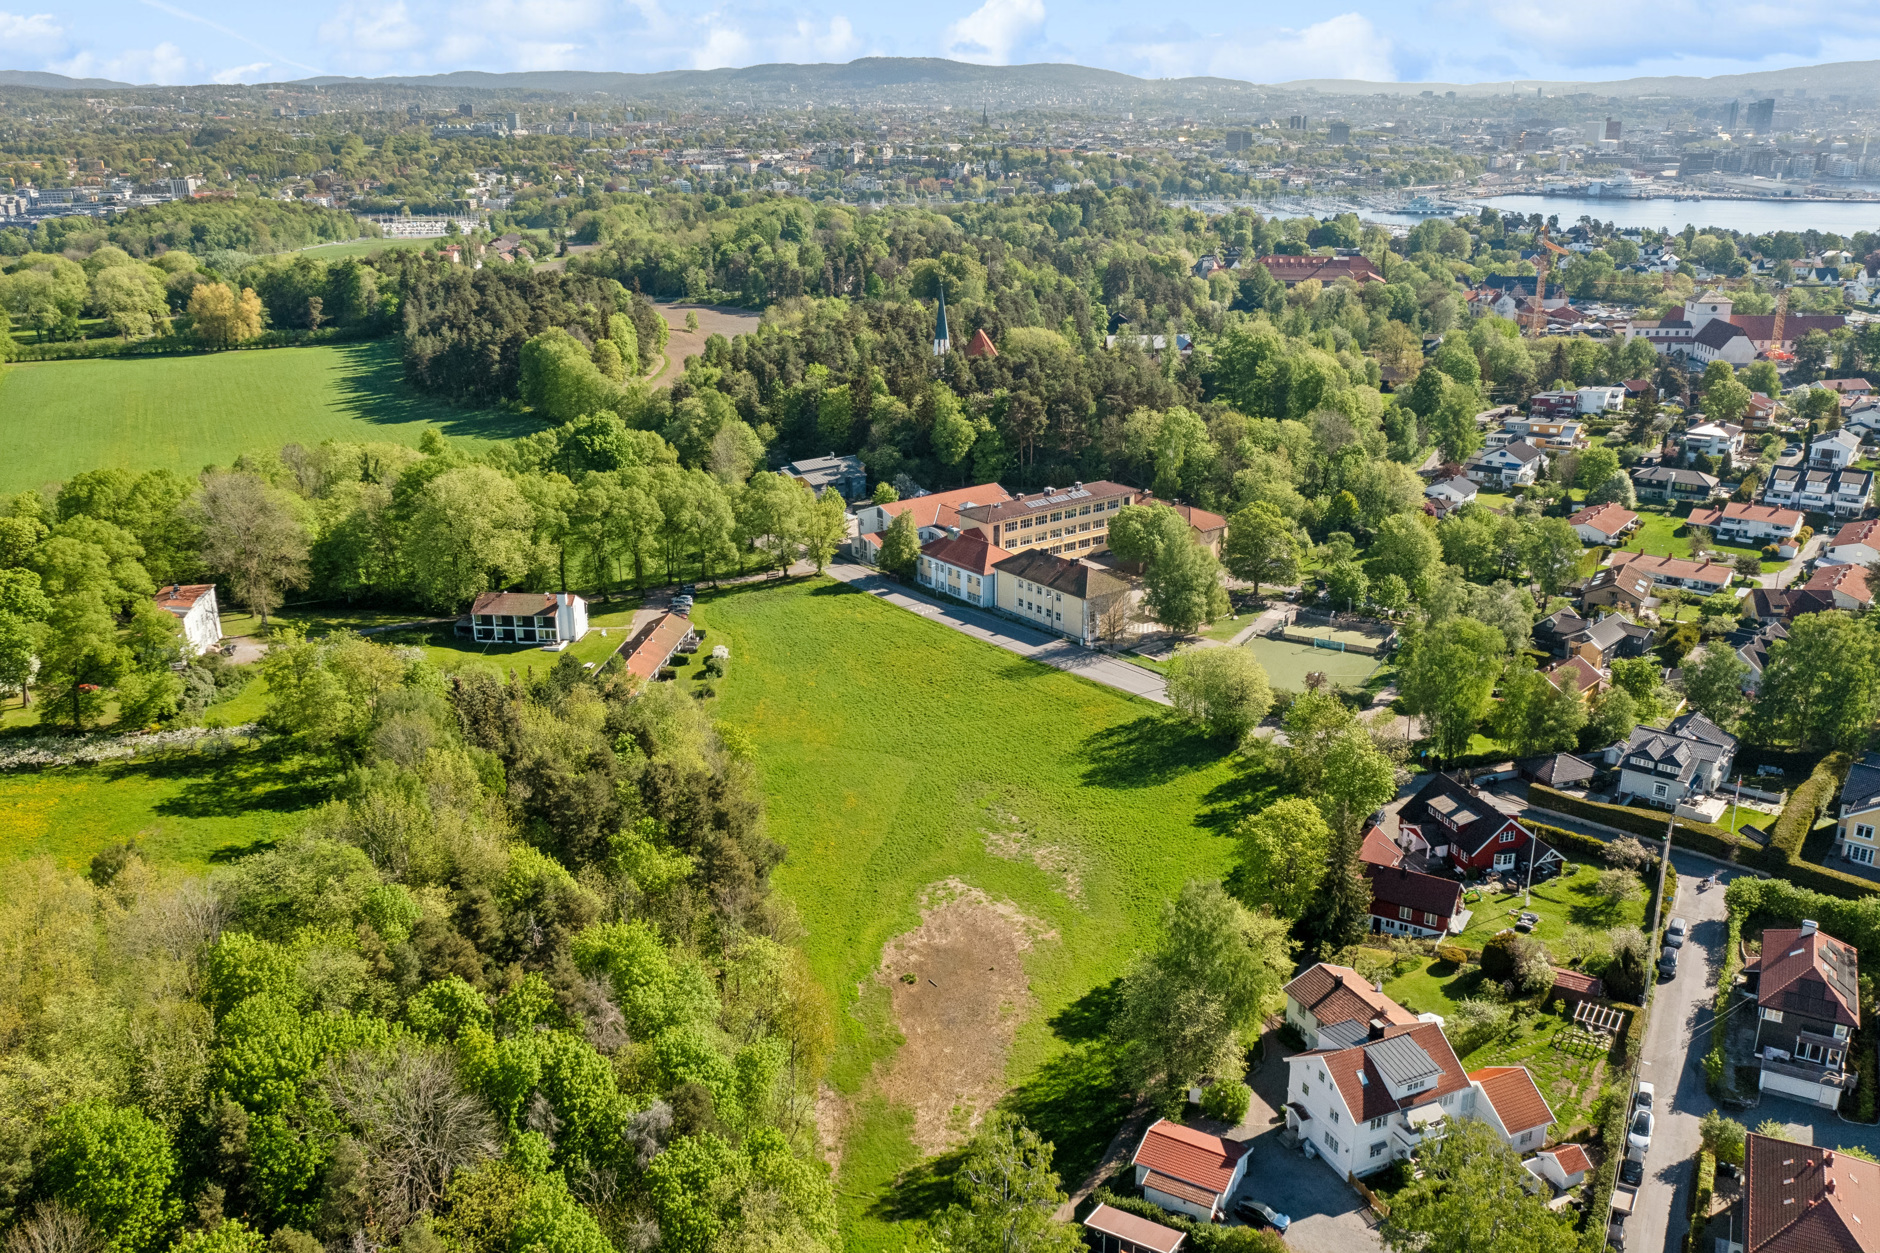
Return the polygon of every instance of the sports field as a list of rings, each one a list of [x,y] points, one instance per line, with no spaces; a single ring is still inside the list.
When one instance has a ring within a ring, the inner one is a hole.
[[[837,1039],[819,1124],[841,1158],[836,1186],[849,1250],[902,1249],[914,1230],[900,1220],[931,1216],[942,1191],[922,1164],[1001,1097],[1054,1145],[1068,1187],[1082,1179],[1130,1108],[1099,1039],[1114,1004],[1112,983],[1155,934],[1162,905],[1192,876],[1219,877],[1233,861],[1231,821],[1270,794],[1270,782],[1157,707],[978,642],[833,581],[809,579],[701,594],[696,617],[732,657],[716,716],[749,734],[768,801],[768,832],[789,850],[773,879],[802,917],[810,966],[834,1004]]]
[[[61,480],[83,470],[112,466],[138,470],[163,467],[191,475],[211,463],[226,464],[244,452],[276,449],[288,442],[311,444],[324,440],[382,440],[414,445],[427,427],[477,442],[507,439],[535,429],[533,419],[500,411],[456,409],[406,386],[396,342],[383,341],[160,358],[41,362],[0,368],[0,492],[14,492]]]
[[[1324,672],[1333,684],[1346,687],[1359,687],[1378,669],[1379,661],[1375,656],[1316,647],[1273,637],[1257,637],[1245,644],[1265,669],[1273,688],[1298,692],[1306,690],[1306,675],[1315,672]]]

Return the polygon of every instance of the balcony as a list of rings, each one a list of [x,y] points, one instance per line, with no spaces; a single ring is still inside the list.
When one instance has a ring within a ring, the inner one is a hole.
[[[1760,1062],[1760,1070],[1820,1086],[1850,1091],[1857,1085],[1858,1077],[1856,1073],[1844,1071],[1838,1066],[1831,1067],[1792,1060],[1785,1061],[1772,1059],[1766,1056]]]

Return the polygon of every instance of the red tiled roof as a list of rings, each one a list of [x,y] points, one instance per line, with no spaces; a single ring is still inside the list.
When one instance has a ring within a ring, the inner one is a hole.
[[[1583,509],[1572,515],[1568,520],[1571,525],[1590,525],[1608,535],[1615,535],[1636,521],[1639,515],[1611,502]]]
[[[1803,521],[1803,515],[1797,511],[1780,507],[1739,502],[1728,502],[1722,510],[1724,519],[1762,522],[1783,527],[1798,528]]]
[[[1132,500],[1147,494],[1125,485],[1108,481],[1095,481],[1087,483],[1074,483],[1066,487],[1053,487],[1047,490],[1013,497],[1001,491],[997,497],[988,496],[978,500],[975,508],[965,516],[976,522],[995,523],[1009,519],[1035,515],[1040,511],[1048,512],[1053,507],[1085,505],[1123,496]]]
[[[966,355],[970,358],[983,358],[990,359],[998,357],[998,350],[987,335],[984,329],[980,328],[975,331],[966,349]]]
[[[1010,556],[1009,552],[989,542],[982,531],[973,529],[956,536],[946,536],[933,540],[922,546],[921,553],[930,559],[980,575],[989,573],[994,564]]]
[[[1469,1079],[1480,1084],[1483,1092],[1506,1131],[1513,1135],[1538,1127],[1545,1127],[1555,1119],[1552,1112],[1527,1069],[1520,1066],[1493,1066],[1470,1072]]]
[[[1706,561],[1700,562],[1666,556],[1662,557],[1627,551],[1612,554],[1609,565],[1616,569],[1626,568],[1660,577],[1697,580],[1725,587],[1734,573],[1733,566],[1727,563]]]
[[[1750,1253],[1880,1253],[1880,1166],[1828,1149],[1751,1133],[1747,1138],[1744,1175],[1745,1213],[1744,1249]]]
[[[1011,499],[1010,494],[998,483],[987,483],[898,501],[877,506],[890,520],[903,512],[913,512],[918,527],[944,527],[959,524],[959,509],[971,505],[984,505],[1001,503]]]
[[[1083,1221],[1083,1225],[1092,1230],[1115,1237],[1139,1248],[1152,1250],[1156,1253],[1173,1253],[1185,1239],[1184,1233],[1130,1213],[1100,1203]]]
[[[1858,958],[1852,946],[1818,930],[1806,935],[1798,928],[1764,930],[1762,953],[1750,968],[1760,971],[1757,992],[1759,1006],[1828,1019],[1856,1029],[1859,1025],[1857,982]],[[1806,997],[1795,985],[1807,984]],[[1804,1011],[1804,1003],[1820,1007]]]
[[[1550,664],[1542,673],[1551,685],[1560,691],[1567,677],[1565,673],[1569,671],[1577,693],[1586,693],[1606,681],[1599,670],[1580,656],[1576,655]]]
[[[650,679],[663,667],[679,644],[692,629],[689,620],[679,615],[668,613],[651,625],[633,645],[625,664],[627,671],[643,679]]]
[[[188,585],[172,584],[158,589],[155,599],[157,606],[179,615],[187,614],[202,597],[214,590],[215,584]]]
[[[1552,1156],[1566,1175],[1592,1171],[1593,1164],[1583,1148],[1578,1143],[1566,1143],[1546,1152]]]
[[[1215,1136],[1162,1119],[1148,1128],[1132,1159],[1132,1164],[1147,1166],[1153,1173],[1169,1176],[1198,1188],[1210,1189],[1216,1199],[1227,1191],[1239,1159],[1247,1152],[1247,1145]]]
[[[1867,544],[1874,546],[1869,542],[1876,530],[1880,530],[1880,520],[1868,520],[1847,523],[1838,531],[1831,542],[1830,547],[1854,544]]]
[[[1393,1000],[1377,990],[1354,969],[1319,962],[1296,977],[1285,986],[1284,992],[1308,1011],[1322,1025],[1348,1020],[1369,1021],[1380,1016],[1390,1023],[1403,1024],[1415,1023],[1416,1018]]]
[[[541,592],[531,593],[486,592],[476,598],[471,609],[472,615],[536,616],[554,611],[556,604],[555,594]]]
[[[1851,598],[1864,605],[1870,602],[1872,598],[1867,582],[1867,574],[1864,566],[1851,564],[1818,568],[1802,590],[1838,592]]]
[[[1723,510],[1712,508],[1695,508],[1687,518],[1687,526],[1694,527],[1714,528],[1719,525],[1725,516]]]
[[[1347,1048],[1304,1054],[1317,1057],[1335,1083],[1354,1121],[1363,1121],[1431,1102],[1468,1087],[1469,1081],[1440,1026],[1434,1023],[1420,1023],[1385,1028],[1382,1039],[1406,1036],[1423,1049],[1441,1073],[1433,1086],[1411,1094],[1401,1103],[1390,1095],[1384,1075],[1369,1057],[1365,1048],[1375,1040]]]
[[[1358,855],[1362,861],[1376,866],[1391,867],[1399,865],[1403,858],[1402,850],[1377,826],[1372,826],[1366,832]]]
[[[1205,1207],[1218,1208],[1225,1199],[1221,1194],[1151,1169],[1145,1177],[1142,1187],[1155,1190],[1169,1196]]]
[[[1554,967],[1554,990],[1584,998],[1597,998],[1603,996],[1604,990],[1603,980],[1586,973],[1565,968]]]
[[[1360,282],[1383,281],[1383,276],[1369,259],[1361,256],[1354,257],[1300,256],[1271,255],[1258,258],[1257,263],[1265,266],[1274,278],[1290,283],[1317,278],[1329,284],[1339,278],[1350,277]]]

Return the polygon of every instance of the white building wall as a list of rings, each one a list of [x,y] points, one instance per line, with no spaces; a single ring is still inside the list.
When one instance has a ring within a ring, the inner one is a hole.
[[[183,634],[192,652],[199,655],[213,649],[222,639],[218,605],[215,592],[212,588],[197,600],[183,620]]]
[[[570,593],[563,593],[558,598],[559,603],[556,616],[558,640],[564,642],[573,642],[582,639],[589,629],[587,606],[584,598]]]

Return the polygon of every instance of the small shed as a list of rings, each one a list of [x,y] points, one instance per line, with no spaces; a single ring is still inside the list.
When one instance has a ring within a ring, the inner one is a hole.
[[[1176,1253],[1186,1239],[1184,1233],[1130,1213],[1100,1203],[1082,1223],[1096,1238],[1093,1242],[1097,1253]]]
[[[1578,1004],[1583,1002],[1603,1000],[1606,995],[1602,980],[1583,972],[1555,966],[1553,992],[1564,1002]]]
[[[1592,1170],[1592,1162],[1582,1147],[1576,1143],[1566,1143],[1538,1153],[1522,1163],[1527,1169],[1558,1189],[1566,1189],[1578,1186]]]
[[[1592,765],[1569,753],[1556,753],[1525,759],[1521,763],[1521,773],[1526,779],[1559,790],[1584,786],[1595,777],[1596,771]]]

